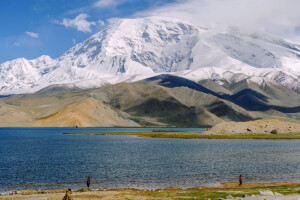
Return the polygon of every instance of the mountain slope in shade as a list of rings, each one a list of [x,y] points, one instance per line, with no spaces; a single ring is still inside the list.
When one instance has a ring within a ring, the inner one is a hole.
[[[233,92],[233,96],[237,98],[238,97],[240,97],[245,94],[253,95],[255,96],[264,104],[273,106],[294,107],[300,106],[300,97],[299,93],[297,93],[282,86],[283,85],[275,84],[262,80],[262,84],[258,85],[256,82],[244,80],[234,84],[227,85],[227,88]]]
[[[258,85],[257,83],[247,80],[243,80],[234,84],[227,85],[228,89],[232,90],[232,94],[217,93],[212,90],[220,90],[221,86],[215,88],[211,86],[216,84],[210,84],[211,89],[211,90],[206,88],[201,85],[187,79],[166,74],[157,76],[146,79],[148,81],[152,81],[162,86],[171,88],[180,87],[187,87],[194,90],[205,93],[210,94],[218,98],[223,101],[227,101],[240,106],[247,110],[252,111],[265,111],[269,109],[273,109],[278,110],[285,113],[295,113],[300,112],[300,95],[297,93],[277,84],[273,84],[269,82],[264,82],[264,84]]]
[[[171,125],[181,124],[182,125],[205,125],[204,120],[207,125],[214,124],[224,120],[227,121],[245,121],[257,118],[259,115],[254,115],[250,112],[228,100],[220,98],[211,94],[211,93],[197,90],[197,87],[191,88],[179,85],[179,81],[176,77],[164,76],[159,77],[168,77],[167,79],[172,87],[159,85],[162,81],[155,77],[152,79],[129,84],[124,83],[100,88],[94,91],[92,95],[96,98],[100,99],[104,102],[121,110],[130,114],[134,119],[144,123],[151,120],[154,124],[159,122]],[[179,78],[182,82],[185,79]],[[187,79],[187,84],[191,83]],[[175,79],[175,83],[171,82]]]
[[[215,28],[206,28],[184,22],[177,19],[158,17],[150,17],[134,19],[124,19],[112,24],[105,29],[72,48],[56,60],[46,56],[42,56],[34,60],[18,59],[0,64],[0,94],[31,93],[53,84],[65,84],[69,87],[94,88],[125,81],[132,82],[163,73],[167,73],[186,78],[197,82],[210,79],[221,85],[228,83],[236,83],[243,80],[251,80],[261,85],[261,78],[268,82],[279,84],[300,93],[300,45],[291,43],[281,39],[260,33],[249,33],[233,27],[222,30]]]

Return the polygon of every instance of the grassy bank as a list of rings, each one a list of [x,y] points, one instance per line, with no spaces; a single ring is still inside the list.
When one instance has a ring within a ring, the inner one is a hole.
[[[111,132],[107,132],[105,133],[63,133],[65,134],[86,135],[132,135],[140,137],[153,138],[168,138],[189,139],[257,139],[284,140],[299,140],[300,138],[300,133],[280,134],[233,134],[211,135],[206,135],[202,133],[196,132],[114,132],[116,133]]]
[[[255,195],[259,194],[259,190],[269,190],[273,192],[277,192],[286,195],[292,195],[296,194],[299,195],[299,191],[300,183],[272,183],[264,184],[246,183],[240,188],[237,183],[225,183],[220,187],[198,187],[185,189],[177,188],[160,189],[152,191],[147,190],[125,189],[111,189],[95,191],[82,190],[78,191],[73,191],[71,195],[73,199],[115,199],[184,199],[196,199],[201,200],[225,198],[226,196],[231,195],[234,197],[241,197],[246,194],[250,195],[254,194]],[[35,190],[26,190],[22,191],[19,191],[17,195],[10,195],[0,196],[0,199],[24,199],[24,195],[27,199],[54,199],[52,200],[61,199],[64,195],[63,190],[45,190],[41,191]]]

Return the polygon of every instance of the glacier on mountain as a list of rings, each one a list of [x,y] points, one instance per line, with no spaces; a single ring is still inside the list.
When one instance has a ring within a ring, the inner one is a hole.
[[[252,33],[244,32],[236,27],[232,27],[222,30],[197,26],[177,19],[158,17],[148,17],[133,19],[123,19],[112,24],[102,31],[93,35],[85,41],[73,47],[57,59],[52,59],[48,56],[42,56],[33,60],[21,58],[0,64],[0,94],[32,93],[51,85],[62,84],[84,88],[99,87],[124,81],[131,82],[157,75],[167,73],[183,77],[195,81],[210,79],[220,84],[225,82],[235,83],[245,79],[260,83],[262,79],[282,85],[300,93],[300,50],[300,46],[276,37],[261,33]]]

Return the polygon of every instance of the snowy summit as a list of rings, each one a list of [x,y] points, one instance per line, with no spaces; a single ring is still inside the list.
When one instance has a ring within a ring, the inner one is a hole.
[[[133,19],[123,19],[110,25],[104,30],[94,35],[83,42],[73,47],[57,59],[52,59],[48,56],[42,56],[34,60],[28,60],[21,58],[0,64],[0,95],[26,93],[32,93],[51,85],[62,84],[84,88],[100,87],[104,85],[126,81],[131,82],[160,74],[171,74],[195,81],[210,79],[219,84],[227,82],[234,83],[243,80],[251,81],[260,84],[271,82],[282,85],[300,93],[300,46],[263,33],[250,33],[234,27],[224,29],[200,27],[177,19],[158,17],[149,17]]]

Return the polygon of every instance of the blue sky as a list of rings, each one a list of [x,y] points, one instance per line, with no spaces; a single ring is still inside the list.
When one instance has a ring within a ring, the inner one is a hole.
[[[17,58],[22,57],[29,59],[33,59],[42,55],[48,55],[55,59],[65,52],[75,44],[81,42],[102,29],[108,24],[107,20],[111,18],[119,18],[130,17],[136,13],[156,7],[160,7],[173,1],[171,0],[84,0],[0,0],[0,63]]]
[[[43,55],[48,55],[56,59],[74,45],[83,41],[93,34],[101,30],[107,26],[111,18],[123,18],[155,15],[178,18],[202,26],[224,26],[232,25],[249,29],[255,32],[260,31],[293,41],[300,44],[300,0],[0,0],[0,63],[22,57],[29,59],[33,59]]]

